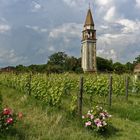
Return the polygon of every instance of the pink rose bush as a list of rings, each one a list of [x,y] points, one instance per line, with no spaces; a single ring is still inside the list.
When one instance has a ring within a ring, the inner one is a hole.
[[[22,113],[15,114],[10,108],[4,108],[0,113],[0,132],[3,132],[9,129],[10,128],[17,122],[18,118],[21,119],[22,115]]]
[[[82,116],[83,124],[84,122],[85,127],[92,129],[96,131],[104,131],[109,125],[109,121],[112,116],[105,110],[101,107],[97,106],[91,110],[89,110],[87,114]]]

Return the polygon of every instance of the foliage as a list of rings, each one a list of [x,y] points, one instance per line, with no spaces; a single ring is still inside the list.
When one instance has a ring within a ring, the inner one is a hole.
[[[1,93],[0,94],[0,111],[2,108],[2,101],[3,101]]]
[[[12,129],[12,127],[17,121],[17,117],[22,118],[22,113],[19,113],[18,115],[13,112],[12,109],[8,108],[3,108],[5,109],[1,110],[0,115],[0,132],[4,132],[10,129],[11,127]]]
[[[125,73],[126,70],[124,65],[119,62],[117,62],[113,64],[113,68],[116,73],[120,74]]]
[[[133,63],[135,64],[140,63],[140,55],[138,55],[135,59],[135,61]]]
[[[86,127],[96,131],[105,131],[110,124],[109,123],[109,118],[111,118],[111,115],[105,110],[101,107],[97,106],[91,110],[89,110],[87,114],[82,116],[82,119],[85,126]]]
[[[52,54],[49,58],[47,65],[47,71],[50,73],[60,73],[68,71],[75,72],[82,72],[80,68],[81,66],[81,60],[80,58],[78,59],[72,56],[69,56],[63,52],[59,52]]]
[[[99,57],[97,57],[97,69],[102,72],[106,72],[113,71],[113,61],[111,60],[106,59]]]
[[[72,105],[76,102],[76,98],[79,88],[79,83],[80,75],[65,73],[67,74],[52,74],[48,75],[42,74],[17,74],[19,75],[11,74],[0,74],[0,84],[10,87],[14,88],[27,94],[34,97],[35,98],[40,100],[46,104],[51,106],[55,106],[60,107],[65,97],[69,97],[71,99],[70,102],[71,110],[74,110],[75,106],[76,105]],[[101,74],[99,75],[84,75],[84,83],[83,87],[84,93],[85,94],[89,95],[89,97],[94,98],[94,95],[99,95],[103,97],[107,97],[109,92],[109,75]],[[123,75],[118,75],[114,74],[113,77],[113,86],[112,84],[113,90],[113,95],[125,95],[125,76]],[[134,83],[132,78],[130,78],[129,83],[129,91],[132,91],[133,87],[133,84],[135,84],[135,88],[138,93],[140,90],[139,85],[139,81]]]
[[[35,73],[49,73],[47,74],[54,73],[61,73],[68,72],[83,73],[83,71],[81,67],[81,58],[75,58],[77,57],[67,55],[65,52],[56,52],[49,56],[48,62],[45,64],[39,64],[41,65],[34,64],[27,66],[19,65],[15,67],[10,67],[2,68],[0,71],[1,72],[16,72],[17,74],[20,73],[30,72]],[[98,72],[114,72],[118,74],[125,73],[132,73],[134,68],[134,66],[135,64],[140,62],[140,56],[136,57],[134,62],[132,63],[128,62],[125,64],[123,64],[119,62],[112,63],[114,62],[111,60],[100,57],[97,56],[96,58],[97,64],[97,68]]]

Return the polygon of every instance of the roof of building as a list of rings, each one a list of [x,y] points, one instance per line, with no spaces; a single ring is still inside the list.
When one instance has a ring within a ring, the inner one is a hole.
[[[89,8],[86,18],[85,25],[84,26],[90,25],[94,26],[94,22],[92,16],[92,14],[90,8]]]
[[[140,73],[140,63],[138,63],[134,68],[134,73]]]

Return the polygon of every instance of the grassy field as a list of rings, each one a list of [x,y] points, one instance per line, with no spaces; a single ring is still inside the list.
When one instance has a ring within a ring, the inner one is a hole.
[[[111,108],[105,107],[113,116],[111,122],[112,122],[112,126],[106,135],[101,135],[94,132],[90,131],[83,127],[80,121],[77,117],[73,117],[62,109],[59,109],[48,107],[35,99],[17,91],[13,89],[0,86],[0,91],[3,97],[3,107],[8,106],[12,108],[18,112],[23,112],[23,119],[14,126],[13,130],[5,135],[0,134],[0,140],[94,140],[131,140],[140,140],[140,96],[136,95],[130,96],[127,102],[123,99],[114,99],[113,104]]]

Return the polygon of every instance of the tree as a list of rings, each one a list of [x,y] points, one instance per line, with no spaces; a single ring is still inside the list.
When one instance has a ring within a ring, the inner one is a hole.
[[[32,73],[36,72],[40,72],[38,73],[45,72],[46,72],[47,68],[46,69],[47,65],[45,64],[39,65],[35,65],[33,64],[29,66],[28,65],[28,70],[34,72]]]
[[[18,72],[27,72],[28,70],[26,69],[28,68],[22,65],[19,65],[15,67],[15,70]]]
[[[64,72],[64,70],[61,66],[57,65],[53,65],[47,64],[47,69],[46,69],[48,74],[53,73],[60,73]]]
[[[134,62],[133,60],[133,64],[136,65],[138,63],[140,63],[140,55],[136,57],[135,60]]]
[[[65,66],[65,70],[68,71],[75,71],[77,67],[80,67],[78,59],[72,56],[73,57],[67,57],[65,63],[66,61]]]
[[[124,73],[126,71],[125,67],[126,66],[120,63],[121,62],[117,62],[113,64],[114,73],[115,72],[119,74],[120,74]]]
[[[129,62],[128,61],[125,65],[126,72],[129,73],[133,71],[134,67],[135,66],[131,63]]]
[[[55,65],[64,66],[67,56],[68,55],[63,52],[58,52],[53,54],[49,57],[48,64],[51,65]]]
[[[97,67],[98,71],[107,72],[109,71],[113,71],[113,61],[111,60],[106,59],[99,57],[97,57]]]
[[[63,52],[59,52],[52,54],[49,58],[47,65],[47,70],[49,73],[52,72],[60,73],[63,72],[82,72],[81,67],[81,58],[77,58],[73,56],[69,56]]]

